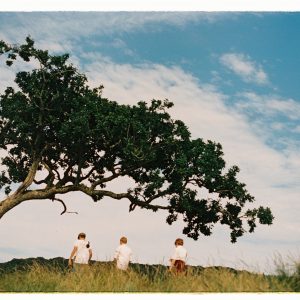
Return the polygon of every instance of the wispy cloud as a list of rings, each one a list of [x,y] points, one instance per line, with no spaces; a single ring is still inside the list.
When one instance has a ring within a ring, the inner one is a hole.
[[[245,55],[240,53],[225,53],[220,58],[220,62],[226,67],[242,78],[245,82],[253,82],[258,84],[263,85],[268,83],[268,76],[262,67]]]
[[[35,39],[42,43],[46,42],[53,45],[53,49],[62,47],[65,49],[69,46],[68,42],[59,46],[55,45],[64,39],[72,40],[73,46],[81,46],[78,42],[81,37],[86,37],[92,35],[102,35],[106,36],[110,34],[137,31],[150,30],[154,31],[159,29],[150,25],[159,24],[166,24],[178,27],[182,27],[193,22],[214,22],[228,16],[219,13],[183,12],[62,12],[58,13],[52,12],[45,12],[43,13],[2,13],[2,17],[0,38],[14,42],[21,42],[29,33]]]
[[[300,106],[299,101],[292,99],[285,99],[279,95],[267,94],[260,94],[253,92],[246,92],[242,93],[238,93],[235,97],[235,101],[234,108],[241,114],[245,116],[256,134],[262,138],[265,142],[275,149],[280,149],[284,153],[290,156],[290,150],[295,149],[300,147],[299,133],[297,129],[300,125]]]
[[[237,105],[240,109],[247,110],[255,109],[255,111],[260,113],[266,116],[270,116],[279,115],[291,120],[296,120],[297,122],[300,118],[300,102],[293,99],[284,99],[276,95],[263,95],[257,94],[253,92],[246,92],[238,94],[241,99]]]
[[[33,60],[29,62],[25,62],[20,59],[17,59],[16,63],[15,63],[10,67],[7,66],[5,62],[7,58],[5,55],[0,55],[0,94],[4,91],[6,87],[10,86],[15,88],[18,86],[17,85],[14,81],[16,73],[20,71],[29,71],[38,67],[39,66],[38,61]]]
[[[106,57],[102,58],[98,54],[94,54],[97,62],[86,66],[85,70],[92,85],[105,84],[104,95],[109,98],[121,102],[132,104],[139,100],[149,100],[153,98],[163,99],[167,98],[174,102],[175,106],[172,112],[174,116],[185,121],[191,129],[194,137],[201,137],[218,141],[224,145],[226,154],[231,164],[240,163],[248,168],[250,164],[257,167],[257,171],[262,170],[262,165],[271,167],[277,165],[280,170],[285,171],[280,167],[282,159],[281,155],[264,144],[264,139],[254,131],[252,125],[253,121],[245,116],[244,111],[249,111],[250,105],[257,105],[263,114],[271,106],[277,113],[280,106],[274,98],[265,106],[261,107],[263,101],[255,94],[244,94],[244,97],[257,96],[257,103],[252,104],[249,100],[240,101],[236,107],[227,108],[225,104],[227,96],[219,92],[215,86],[204,84],[190,74],[185,72],[180,67],[168,67],[156,64],[147,64],[135,66],[128,64],[118,64],[111,61]],[[268,179],[280,182],[282,178],[281,174],[275,179],[275,172],[271,177],[264,174]],[[291,102],[297,107],[295,101]],[[92,57],[93,54],[85,54]],[[259,151],[260,155],[254,155]],[[248,158],[251,157],[251,164]]]

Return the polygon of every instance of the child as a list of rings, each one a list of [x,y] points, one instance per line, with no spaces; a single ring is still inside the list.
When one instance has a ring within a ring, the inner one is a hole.
[[[127,245],[127,238],[125,237],[121,237],[120,242],[120,246],[118,246],[115,252],[114,258],[114,262],[115,260],[117,264],[117,268],[121,270],[127,270],[129,263],[131,260],[132,255],[132,251]]]
[[[177,274],[180,273],[184,272],[186,269],[186,265],[187,251],[183,246],[184,243],[182,239],[179,238],[175,240],[175,249],[172,256],[171,257],[170,261],[171,265],[170,266],[170,270],[175,269],[175,270]]]
[[[74,243],[74,247],[70,255],[69,262],[69,266],[71,267],[73,266],[73,262],[72,260],[74,256],[76,256],[75,257],[74,261],[75,265],[87,265],[91,259],[92,255],[92,249],[90,248],[90,244],[85,239],[87,234],[83,233],[79,233],[78,238]]]

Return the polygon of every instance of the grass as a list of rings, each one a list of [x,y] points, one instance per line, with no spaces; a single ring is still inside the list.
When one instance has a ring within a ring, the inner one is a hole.
[[[300,292],[300,264],[295,265],[294,271],[287,272],[284,268],[280,268],[277,275],[268,275],[251,273],[246,271],[238,271],[227,268],[200,268],[190,267],[186,275],[175,275],[170,273],[165,266],[156,266],[134,265],[126,272],[118,271],[113,264],[109,263],[97,263],[75,272],[54,265],[50,266],[38,263],[34,263],[26,269],[7,272],[0,274],[0,292],[153,292],[261,292]]]

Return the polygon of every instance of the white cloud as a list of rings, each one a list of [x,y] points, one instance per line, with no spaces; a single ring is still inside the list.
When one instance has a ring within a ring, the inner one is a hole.
[[[289,119],[296,120],[300,119],[300,102],[293,99],[283,99],[275,95],[263,95],[257,94],[253,92],[242,93],[238,94],[243,100],[239,102],[239,108],[250,109],[252,108],[261,113],[265,115],[271,115],[278,114],[283,115]]]
[[[206,11],[213,12],[217,11],[250,12],[256,12],[256,15],[260,15],[262,11],[272,11],[270,12],[279,11],[299,11],[299,5],[297,0],[291,0],[287,3],[283,1],[278,1],[271,5],[269,2],[263,2],[256,0],[248,0],[241,2],[226,0],[212,2],[207,0],[198,1],[190,0],[182,1],[160,0],[155,0],[147,3],[130,0],[125,1],[121,0],[103,0],[100,2],[96,2],[93,0],[79,1],[75,1],[72,3],[55,0],[45,0],[41,3],[35,1],[29,0],[25,3],[20,0],[12,0],[8,2],[1,2],[0,6],[1,10],[8,11],[42,11],[46,10],[53,11],[132,11]]]
[[[272,111],[283,114],[290,118],[290,119],[299,120],[300,116],[300,103],[292,99],[283,100],[277,99],[268,99],[265,104],[267,110]]]
[[[221,63],[243,79],[244,81],[249,82],[253,82],[262,85],[267,84],[269,80],[267,75],[261,66],[253,61],[247,56],[243,54],[239,53],[225,53],[220,58]]]
[[[172,111],[174,117],[184,120],[191,129],[193,136],[218,141],[224,146],[225,158],[231,164],[238,164],[242,169],[241,178],[251,185],[253,190],[259,187],[292,183],[295,184],[299,178],[297,169],[293,167],[291,156],[296,150],[286,151],[285,155],[274,150],[264,144],[264,140],[251,130],[252,121],[248,122],[246,118],[235,110],[226,108],[224,104],[225,96],[219,93],[211,86],[203,85],[195,78],[176,67],[168,68],[161,65],[147,65],[135,67],[126,64],[122,65],[115,64],[106,59],[102,60],[98,55],[97,59],[98,63],[87,67],[87,74],[93,84],[104,83],[104,95],[110,99],[132,104],[139,100],[148,100],[154,98],[164,99],[168,98],[175,103],[175,107]],[[275,168],[277,172],[269,172]],[[265,128],[260,128],[262,134]]]
[[[85,48],[80,43],[80,38],[84,36],[86,37],[94,34],[106,36],[113,33],[121,33],[135,31],[143,31],[146,25],[160,23],[181,27],[191,23],[200,21],[213,22],[228,17],[227,15],[216,13],[186,12],[90,12],[62,12],[58,13],[52,12],[45,12],[43,13],[15,13],[11,14],[10,18],[6,17],[1,25],[1,29],[0,38],[10,42],[16,42],[20,43],[29,34],[42,45],[45,43],[53,45],[53,49],[62,47],[66,47],[65,43],[66,39],[73,41],[73,46],[77,48],[80,47]],[[159,30],[152,27],[146,30]]]
[[[275,130],[281,130],[285,129],[285,124],[279,123],[280,122],[275,122],[271,124],[271,128]]]
[[[299,126],[300,112],[300,105],[299,101],[292,99],[284,99],[276,95],[272,95],[266,94],[262,95],[251,92],[241,93],[237,94],[237,100],[235,104],[236,109],[242,114],[247,115],[249,120],[254,127],[263,135],[267,138],[273,139],[276,143],[280,142],[284,147],[290,147],[294,144],[300,146],[299,140],[289,137],[288,133],[290,136],[296,133]],[[284,134],[278,135],[273,130],[284,130]]]
[[[17,88],[17,84],[14,82],[16,73],[20,71],[29,71],[38,67],[38,62],[33,60],[29,62],[25,62],[19,59],[17,59],[15,63],[11,66],[10,67],[6,65],[5,61],[6,59],[4,55],[0,55],[0,93],[3,93],[6,88],[6,87],[10,86],[11,87]]]

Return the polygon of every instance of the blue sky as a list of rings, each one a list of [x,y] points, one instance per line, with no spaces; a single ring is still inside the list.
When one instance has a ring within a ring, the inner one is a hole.
[[[238,164],[241,168],[241,177],[257,200],[256,205],[271,206],[275,216],[275,224],[270,227],[259,226],[256,233],[245,236],[235,245],[230,245],[228,232],[219,226],[210,238],[203,237],[196,243],[185,238],[191,256],[190,264],[219,264],[237,266],[242,260],[251,266],[267,266],[266,260],[276,253],[299,255],[300,220],[298,214],[299,209],[300,155],[300,93],[298,81],[300,76],[300,13],[158,13],[111,13],[61,13],[38,13],[0,13],[0,38],[13,43],[22,43],[27,35],[31,36],[40,47],[59,53],[70,52],[72,62],[88,75],[90,85],[104,84],[104,96],[122,103],[134,104],[138,101],[156,98],[167,98],[176,104],[171,112],[173,117],[182,119],[189,127],[194,137],[201,137],[221,142],[228,165]],[[128,215],[128,203],[113,203],[108,199],[97,205],[82,200],[83,195],[73,194],[64,198],[72,210],[79,210],[79,215],[59,216],[60,208],[46,202],[22,204],[1,220],[0,235],[5,244],[0,250],[0,260],[7,260],[23,252],[24,256],[68,256],[69,249],[77,232],[83,229],[91,236],[99,259],[106,259],[114,249],[119,236],[126,233],[131,239],[139,262],[159,263],[167,256],[175,238],[181,235],[181,223],[169,228],[165,223],[163,213],[154,215],[141,211]],[[0,60],[0,89],[12,84],[15,69],[7,69]],[[35,239],[30,246],[23,237],[29,232],[34,232]],[[128,182],[116,182],[111,188],[123,190]],[[148,236],[156,236],[160,249],[149,242]],[[108,242],[104,245],[99,241],[100,237]],[[106,228],[101,231],[94,228]],[[44,241],[45,233],[48,238]]]

